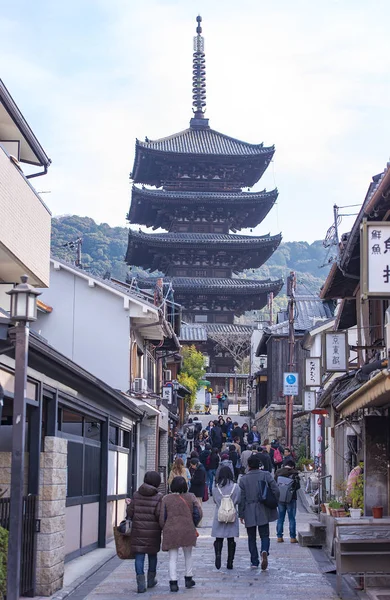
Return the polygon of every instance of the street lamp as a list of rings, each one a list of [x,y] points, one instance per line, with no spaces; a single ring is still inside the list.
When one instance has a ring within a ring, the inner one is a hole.
[[[234,372],[235,390],[235,403],[237,406],[238,413],[240,413],[240,404],[238,400],[237,387],[237,366],[234,366]]]
[[[15,325],[13,332],[15,349],[15,376],[12,429],[11,495],[9,530],[9,540],[7,570],[7,600],[19,600],[23,519],[24,458],[25,450],[26,407],[25,399],[26,395],[28,355],[29,323],[37,320],[37,297],[41,294],[28,283],[28,275],[23,275],[20,283],[7,293],[11,297],[10,316],[11,320]]]

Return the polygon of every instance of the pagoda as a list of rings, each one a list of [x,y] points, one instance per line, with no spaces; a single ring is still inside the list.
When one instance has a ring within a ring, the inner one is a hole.
[[[204,40],[202,34],[201,19],[198,15],[193,58],[193,116],[188,129],[167,137],[155,140],[136,141],[135,158],[131,177],[133,181],[131,205],[128,215],[129,223],[167,231],[162,233],[147,233],[130,229],[126,259],[128,264],[164,273],[164,282],[171,282],[176,302],[183,305],[183,320],[188,324],[198,324],[215,329],[220,324],[234,326],[234,319],[246,311],[262,309],[266,304],[269,294],[277,295],[283,284],[282,280],[250,280],[237,276],[241,271],[262,266],[281,243],[281,235],[250,236],[236,234],[243,228],[254,227],[261,223],[273,206],[278,196],[277,190],[254,192],[243,191],[258,182],[267,168],[274,154],[274,146],[267,147],[262,144],[250,144],[212,130],[205,115],[206,94]],[[152,280],[140,282],[140,285],[152,285]]]

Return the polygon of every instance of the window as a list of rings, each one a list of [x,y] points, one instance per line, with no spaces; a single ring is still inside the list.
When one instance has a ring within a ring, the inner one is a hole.
[[[194,272],[194,276],[197,277],[206,277],[207,275],[207,271],[204,269],[196,269]]]
[[[228,323],[228,315],[216,315],[215,318],[215,322],[218,323]]]
[[[111,425],[109,427],[109,444],[117,446],[118,444],[118,440],[119,428]]]
[[[62,415],[61,432],[70,434],[83,437],[83,419],[81,414],[67,410],[68,409],[62,409]]]
[[[194,320],[196,323],[200,323],[207,322],[208,320],[208,316],[206,315],[195,315]]]

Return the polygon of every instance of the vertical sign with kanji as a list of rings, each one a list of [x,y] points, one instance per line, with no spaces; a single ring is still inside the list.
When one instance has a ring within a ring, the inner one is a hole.
[[[361,270],[362,294],[369,296],[390,296],[390,222],[370,222],[364,221],[361,230],[362,239],[361,241],[362,253]]]
[[[304,410],[307,411],[311,411],[315,409],[316,407],[316,392],[314,391],[308,391],[307,389],[304,393]]]
[[[335,372],[348,372],[348,346],[347,333],[345,332],[334,331],[334,332],[325,332],[325,367],[326,371]]]
[[[305,387],[321,387],[321,357],[310,357],[305,359]]]

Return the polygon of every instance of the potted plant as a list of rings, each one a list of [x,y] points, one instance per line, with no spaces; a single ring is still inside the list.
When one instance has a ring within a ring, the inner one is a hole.
[[[373,518],[377,519],[381,519],[383,516],[383,506],[373,506],[372,509]]]
[[[350,509],[350,514],[351,518],[356,519],[360,519],[364,508],[364,481],[363,474],[360,474],[357,478],[350,492],[349,496],[352,506]]]
[[[347,516],[347,513],[345,509],[343,504],[337,500],[333,500],[329,502],[329,507],[331,511],[331,515],[334,517],[343,517]]]

